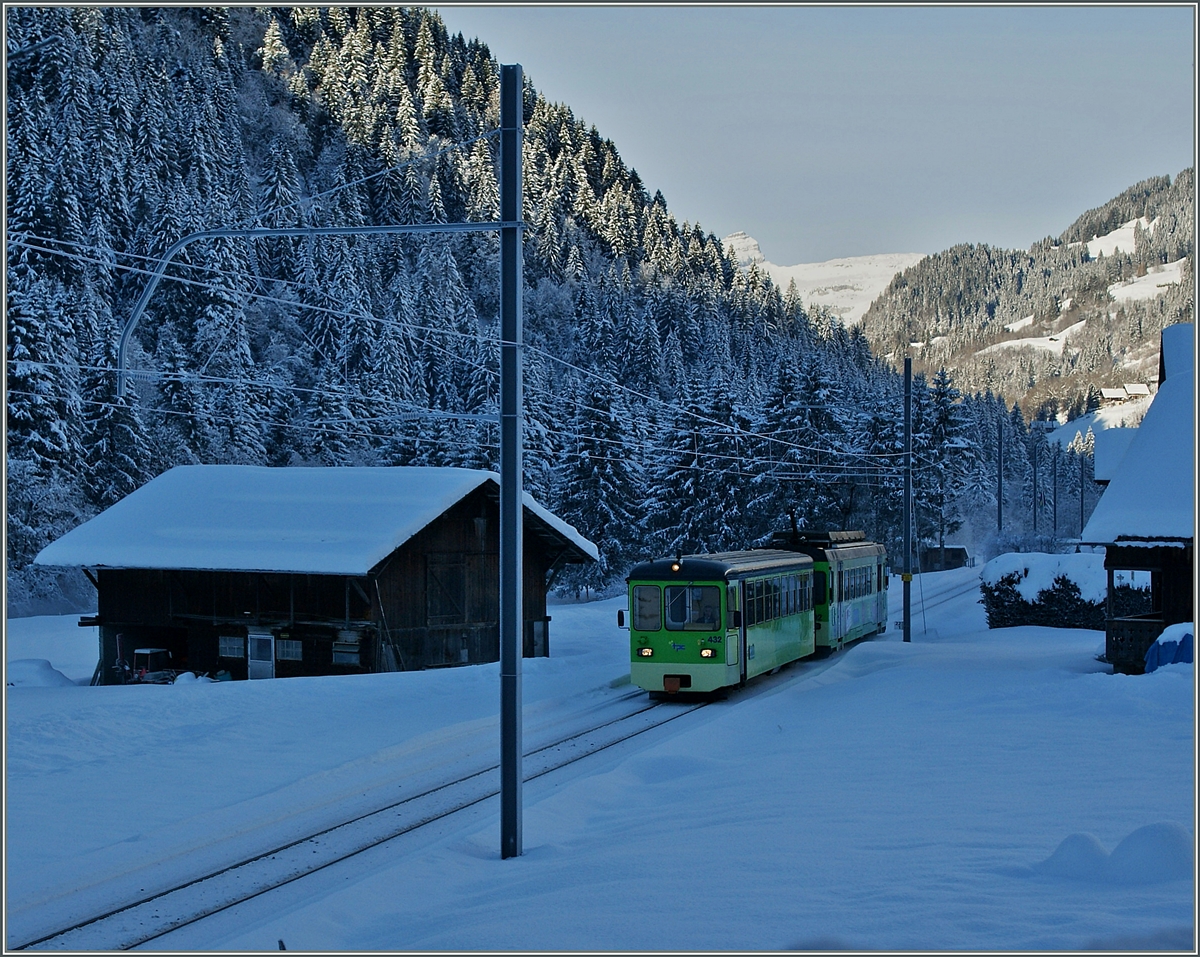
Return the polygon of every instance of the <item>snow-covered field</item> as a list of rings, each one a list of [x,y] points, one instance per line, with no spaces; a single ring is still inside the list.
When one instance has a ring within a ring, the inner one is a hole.
[[[1065,447],[1078,437],[1085,437],[1089,428],[1095,433],[1111,428],[1134,427],[1141,421],[1153,400],[1153,396],[1135,398],[1126,402],[1102,408],[1093,412],[1082,415],[1048,433],[1046,437],[1048,442],[1057,443]]]
[[[1085,245],[1089,256],[1094,259],[1102,255],[1110,257],[1119,250],[1128,254],[1133,254],[1135,250],[1135,230],[1137,226],[1152,233],[1159,220],[1152,221],[1144,216],[1140,219],[1135,219],[1123,224],[1113,231],[1102,236],[1094,237],[1085,244],[1071,242],[1070,247]]]
[[[798,663],[722,701],[525,785],[524,857],[500,861],[497,802],[484,802],[396,848],[384,845],[154,943],[167,949],[288,950],[769,949],[1191,949],[1193,924],[1194,696],[1192,665],[1168,665],[1145,677],[1112,676],[1093,658],[1104,642],[1099,632],[1032,628],[987,631],[972,568],[916,576],[913,643],[892,632],[822,662]],[[489,665],[406,674],[144,687],[11,687],[7,690],[6,901],[10,946],[34,921],[70,911],[83,897],[128,891],[339,815],[437,770],[497,748],[498,669]],[[525,740],[578,723],[580,713],[629,693],[626,634],[615,627],[615,600],[552,607],[552,658],[525,661]],[[60,645],[43,618],[8,621],[6,659],[47,658],[71,672],[68,634],[94,655],[94,634],[62,618]],[[900,586],[892,580],[893,620],[899,617]]]
[[[756,240],[740,231],[725,238],[724,244],[734,250],[734,256],[744,268],[756,262],[760,270],[765,271],[780,290],[786,290],[793,280],[805,306],[825,305],[847,325],[853,325],[861,319],[872,302],[881,294],[896,275],[925,258],[926,254],[896,253],[836,259],[818,263],[805,263],[789,266],[778,265],[766,260]]]
[[[1186,261],[1182,259],[1171,263],[1154,267],[1143,276],[1109,286],[1108,291],[1115,301],[1142,300],[1153,299],[1163,294],[1167,286],[1180,284],[1183,280],[1183,266]]]
[[[1051,336],[1024,338],[1004,341],[984,348],[975,354],[982,355],[1007,349],[1027,347],[1043,350],[1061,356],[1069,337],[1086,326],[1088,320],[1082,320]]]

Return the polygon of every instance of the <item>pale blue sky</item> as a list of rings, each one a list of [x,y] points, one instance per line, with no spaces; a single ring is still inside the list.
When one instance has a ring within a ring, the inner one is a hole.
[[[650,191],[661,189],[677,219],[695,221],[721,237],[741,228],[759,240],[767,259],[783,265],[882,252],[934,252],[959,242],[984,242],[1014,249],[1062,231],[1080,214],[1149,175],[1175,174],[1194,163],[1194,15],[1192,6],[1012,8],[437,6],[449,30],[481,38],[502,63],[520,62],[537,89],[610,138]]]

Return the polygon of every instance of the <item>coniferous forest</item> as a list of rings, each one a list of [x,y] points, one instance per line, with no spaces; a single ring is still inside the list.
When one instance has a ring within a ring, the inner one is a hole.
[[[279,466],[413,465],[495,467],[497,390],[498,242],[493,234],[206,241],[191,244],[172,262],[132,341],[133,389],[117,397],[117,338],[159,256],[181,236],[211,228],[484,221],[497,217],[498,65],[483,42],[449,35],[435,12],[415,8],[46,8],[7,9],[7,613],[21,615],[86,608],[94,594],[79,572],[30,565],[40,548],[168,468],[185,463],[240,463]],[[562,104],[547,101],[527,78],[524,103],[525,482],[528,490],[600,546],[601,562],[558,584],[571,591],[611,588],[634,561],[653,554],[740,548],[788,526],[863,528],[898,555],[902,512],[902,377],[873,354],[866,337],[732,261],[716,236],[672,212],[663,196],[623,162],[616,145]],[[914,380],[914,489],[918,535],[929,544],[951,535],[986,554],[1052,531],[1050,461],[1058,457],[1059,536],[1078,535],[1078,498],[1095,503],[1087,448],[1052,451],[1018,408],[992,392],[962,394],[949,372],[931,369]],[[1004,441],[1005,528],[995,531],[998,442]],[[1044,475],[1034,502],[1034,455]]]

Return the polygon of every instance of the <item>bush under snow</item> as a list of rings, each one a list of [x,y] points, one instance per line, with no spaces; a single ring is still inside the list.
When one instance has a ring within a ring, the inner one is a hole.
[[[1020,625],[1104,629],[1107,580],[1103,552],[1060,554],[1032,553],[1010,553],[997,556],[985,565],[980,576],[982,594],[990,628],[1011,627]],[[1144,573],[1118,572],[1115,579],[1114,610],[1119,614],[1134,614],[1149,610],[1145,605],[1148,576]]]

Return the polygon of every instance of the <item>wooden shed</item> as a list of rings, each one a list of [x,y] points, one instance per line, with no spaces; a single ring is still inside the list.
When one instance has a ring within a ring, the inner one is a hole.
[[[119,659],[132,664],[135,649],[164,648],[170,653],[170,669],[227,674],[235,679],[409,670],[494,661],[499,659],[499,477],[493,472],[450,468],[280,468],[204,465],[173,468],[41,551],[38,564],[82,566],[98,589],[98,616],[80,622],[100,625],[98,682],[123,681],[115,666]],[[525,656],[549,655],[548,587],[563,565],[596,560],[596,546],[526,494],[523,527]]]
[[[1085,544],[1104,545],[1108,584],[1109,605],[1106,617],[1106,657],[1117,672],[1142,674],[1146,652],[1167,625],[1194,620],[1194,523],[1195,519],[1194,434],[1195,384],[1193,374],[1193,325],[1179,324],[1163,329],[1159,388],[1140,426],[1136,429],[1081,537]],[[1139,615],[1120,615],[1112,605],[1116,570],[1148,570],[1151,579],[1150,612]]]

